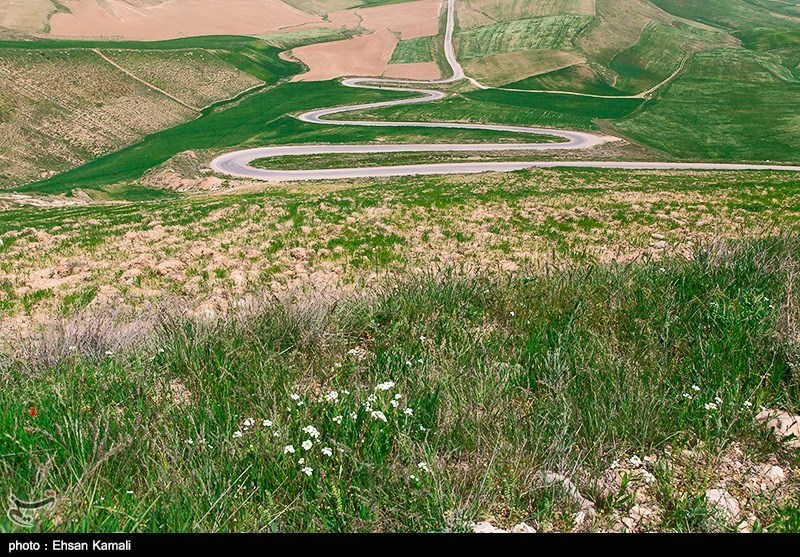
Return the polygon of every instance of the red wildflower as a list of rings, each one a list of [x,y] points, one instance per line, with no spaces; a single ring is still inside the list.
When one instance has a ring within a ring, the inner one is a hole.
[[[37,414],[35,407],[30,407],[29,411],[28,412],[32,418],[36,418]]]

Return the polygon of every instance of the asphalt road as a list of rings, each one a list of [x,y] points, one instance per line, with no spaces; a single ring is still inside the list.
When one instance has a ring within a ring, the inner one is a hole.
[[[442,84],[468,79],[456,57],[453,45],[453,36],[455,24],[455,0],[448,0],[448,13],[445,37],[445,55],[452,71],[452,76],[438,81],[424,81],[364,78],[350,78],[342,82],[346,87],[413,92],[420,96],[407,99],[320,109],[297,116],[303,122],[324,125],[378,127],[415,127],[482,130],[553,136],[563,141],[555,143],[474,144],[403,144],[375,145],[365,144],[309,145],[266,147],[235,151],[212,160],[211,167],[215,172],[235,177],[272,181],[285,181],[445,174],[460,174],[519,170],[533,168],[575,167],[584,168],[701,170],[777,170],[800,171],[800,166],[700,163],[608,161],[531,161],[446,163],[349,168],[302,170],[275,170],[251,167],[250,163],[257,159],[287,156],[301,156],[342,153],[460,152],[543,151],[587,149],[618,138],[583,132],[545,128],[499,125],[438,122],[401,122],[325,119],[332,115],[359,110],[433,102],[448,97],[445,92],[423,88],[425,85]]]

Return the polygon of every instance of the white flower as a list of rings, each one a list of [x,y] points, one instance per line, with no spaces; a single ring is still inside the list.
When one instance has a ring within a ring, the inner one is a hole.
[[[413,365],[411,361],[409,360],[408,360],[404,363],[409,367]]]
[[[718,410],[718,407],[716,403],[706,403],[704,406],[706,410],[710,411],[717,410]]]
[[[396,393],[394,397],[395,400],[399,400],[403,398],[403,395],[399,393]]]
[[[689,399],[689,400],[693,399],[693,396],[691,394],[687,393],[683,393],[682,396],[685,399]]]
[[[254,425],[255,421],[255,420],[251,418],[247,418],[243,423],[244,427],[251,427]]]
[[[509,314],[512,318],[513,317],[515,316],[515,312],[514,311],[510,311]]]
[[[241,438],[243,435],[242,431],[237,431],[233,433],[233,438]]]
[[[301,470],[302,473],[309,477],[312,476],[313,473],[313,469],[310,467],[306,467]]]
[[[413,474],[411,474],[410,477],[410,479],[414,481],[418,481],[419,480],[418,477]]]
[[[419,462],[417,466],[418,466],[418,469],[424,472],[430,472],[430,469],[427,463],[425,462]]]
[[[644,472],[643,470],[643,476],[646,483],[654,483],[656,480],[655,476],[651,473],[645,470]]]
[[[377,401],[377,396],[373,394],[368,397],[367,400],[368,403],[373,403]]]
[[[640,467],[643,463],[641,459],[638,456],[634,455],[634,456],[629,458],[629,462],[634,466],[636,467]]]
[[[620,465],[619,460],[615,460],[610,464],[610,468],[613,469],[619,468]]]
[[[300,399],[300,395],[296,393],[292,393],[290,396],[291,399],[295,401],[297,401]]]
[[[346,395],[350,395],[350,391],[346,389],[344,389],[343,388],[342,393]],[[341,366],[341,364],[338,365]]]
[[[278,430],[274,430],[273,432],[273,436],[277,438],[278,437],[280,436],[280,432]]]
[[[298,461],[298,465],[302,465],[305,464],[305,460],[304,458],[300,458]]]
[[[407,416],[412,416],[413,414],[413,409],[409,407],[408,407],[404,409],[403,413]]]
[[[336,401],[339,397],[339,393],[335,391],[332,391],[327,394],[325,398],[328,402],[332,402]]]
[[[321,450],[321,451],[323,455],[328,457],[332,456],[333,453],[331,448],[327,447],[326,447]]]
[[[304,405],[304,401],[298,401],[296,404],[297,407],[300,407]]]
[[[77,347],[75,346],[69,346],[69,351],[76,351],[77,349]]]
[[[386,423],[387,419],[384,413],[380,411],[374,411],[372,412],[371,413],[371,417],[374,419],[382,421]]]
[[[342,415],[338,415],[334,417],[333,416],[332,420],[334,423],[341,424],[343,420],[343,416]]]
[[[396,385],[393,381],[387,381],[377,385],[376,389],[382,391],[387,391],[391,389]]]
[[[301,430],[306,433],[310,436],[315,439],[319,437],[320,436],[320,432],[312,425],[308,425]]]
[[[390,401],[390,403],[393,408],[397,408],[399,406],[399,402],[397,400],[394,400]]]
[[[743,404],[744,407],[748,408],[752,408],[753,404],[751,402],[747,401],[746,400]]]
[[[106,352],[105,350],[105,355],[110,356],[114,354],[113,351],[109,350],[107,350]]]
[[[313,445],[313,442],[310,440],[306,440],[301,445],[303,449],[307,451],[311,449]]]
[[[186,438],[185,443],[189,445],[193,445],[194,441],[191,439],[187,439]]]
[[[720,405],[723,403],[723,400],[719,397],[718,396],[714,399],[717,404]]]
[[[351,419],[356,420],[358,416],[357,412],[352,412],[351,415]]]
[[[295,448],[292,446],[294,445],[288,445],[284,447],[283,452],[285,454],[294,454],[295,452]]]
[[[701,390],[699,386],[695,385],[692,385],[691,389],[697,392],[699,392]]]
[[[272,427],[273,423],[271,420],[263,420],[261,424],[265,427]]]

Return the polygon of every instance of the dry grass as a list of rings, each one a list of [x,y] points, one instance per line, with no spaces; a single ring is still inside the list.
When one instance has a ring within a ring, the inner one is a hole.
[[[486,85],[493,86],[501,86],[524,79],[528,77],[568,67],[583,62],[584,58],[577,53],[566,51],[537,49],[524,51],[502,53],[468,60],[465,65],[467,73]]]
[[[22,183],[73,167],[140,139],[145,135],[178,124],[195,116],[193,112],[127,76],[92,52],[79,50],[57,51],[40,51],[4,50],[0,55],[0,78],[5,83],[0,93],[0,185],[5,186]]]

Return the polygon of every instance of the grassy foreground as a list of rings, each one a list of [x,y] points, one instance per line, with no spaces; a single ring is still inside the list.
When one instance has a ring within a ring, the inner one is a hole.
[[[694,258],[587,267],[502,278],[413,277],[358,298],[330,304],[266,302],[242,315],[212,322],[167,318],[156,337],[133,351],[118,351],[115,337],[86,322],[83,335],[53,335],[23,358],[1,359],[0,422],[0,491],[34,498],[51,487],[59,493],[59,506],[37,526],[45,531],[459,531],[486,517],[503,526],[526,520],[544,530],[609,529],[644,498],[653,513],[641,529],[692,531],[736,529],[708,507],[703,492],[719,482],[724,455],[736,446],[744,462],[777,462],[796,477],[798,454],[778,445],[752,418],[761,405],[797,412],[800,402],[796,327],[798,312],[795,278],[800,262],[800,238],[786,237],[712,246],[698,250]],[[800,491],[792,478],[787,492],[749,494],[733,480],[728,482],[756,530],[785,531],[800,528]],[[542,482],[546,470],[568,475],[598,510],[587,519],[576,514],[579,508],[559,487]],[[621,461],[636,467],[609,490],[601,482]],[[13,528],[4,516],[0,531]],[[692,466],[680,467],[686,454]]]

